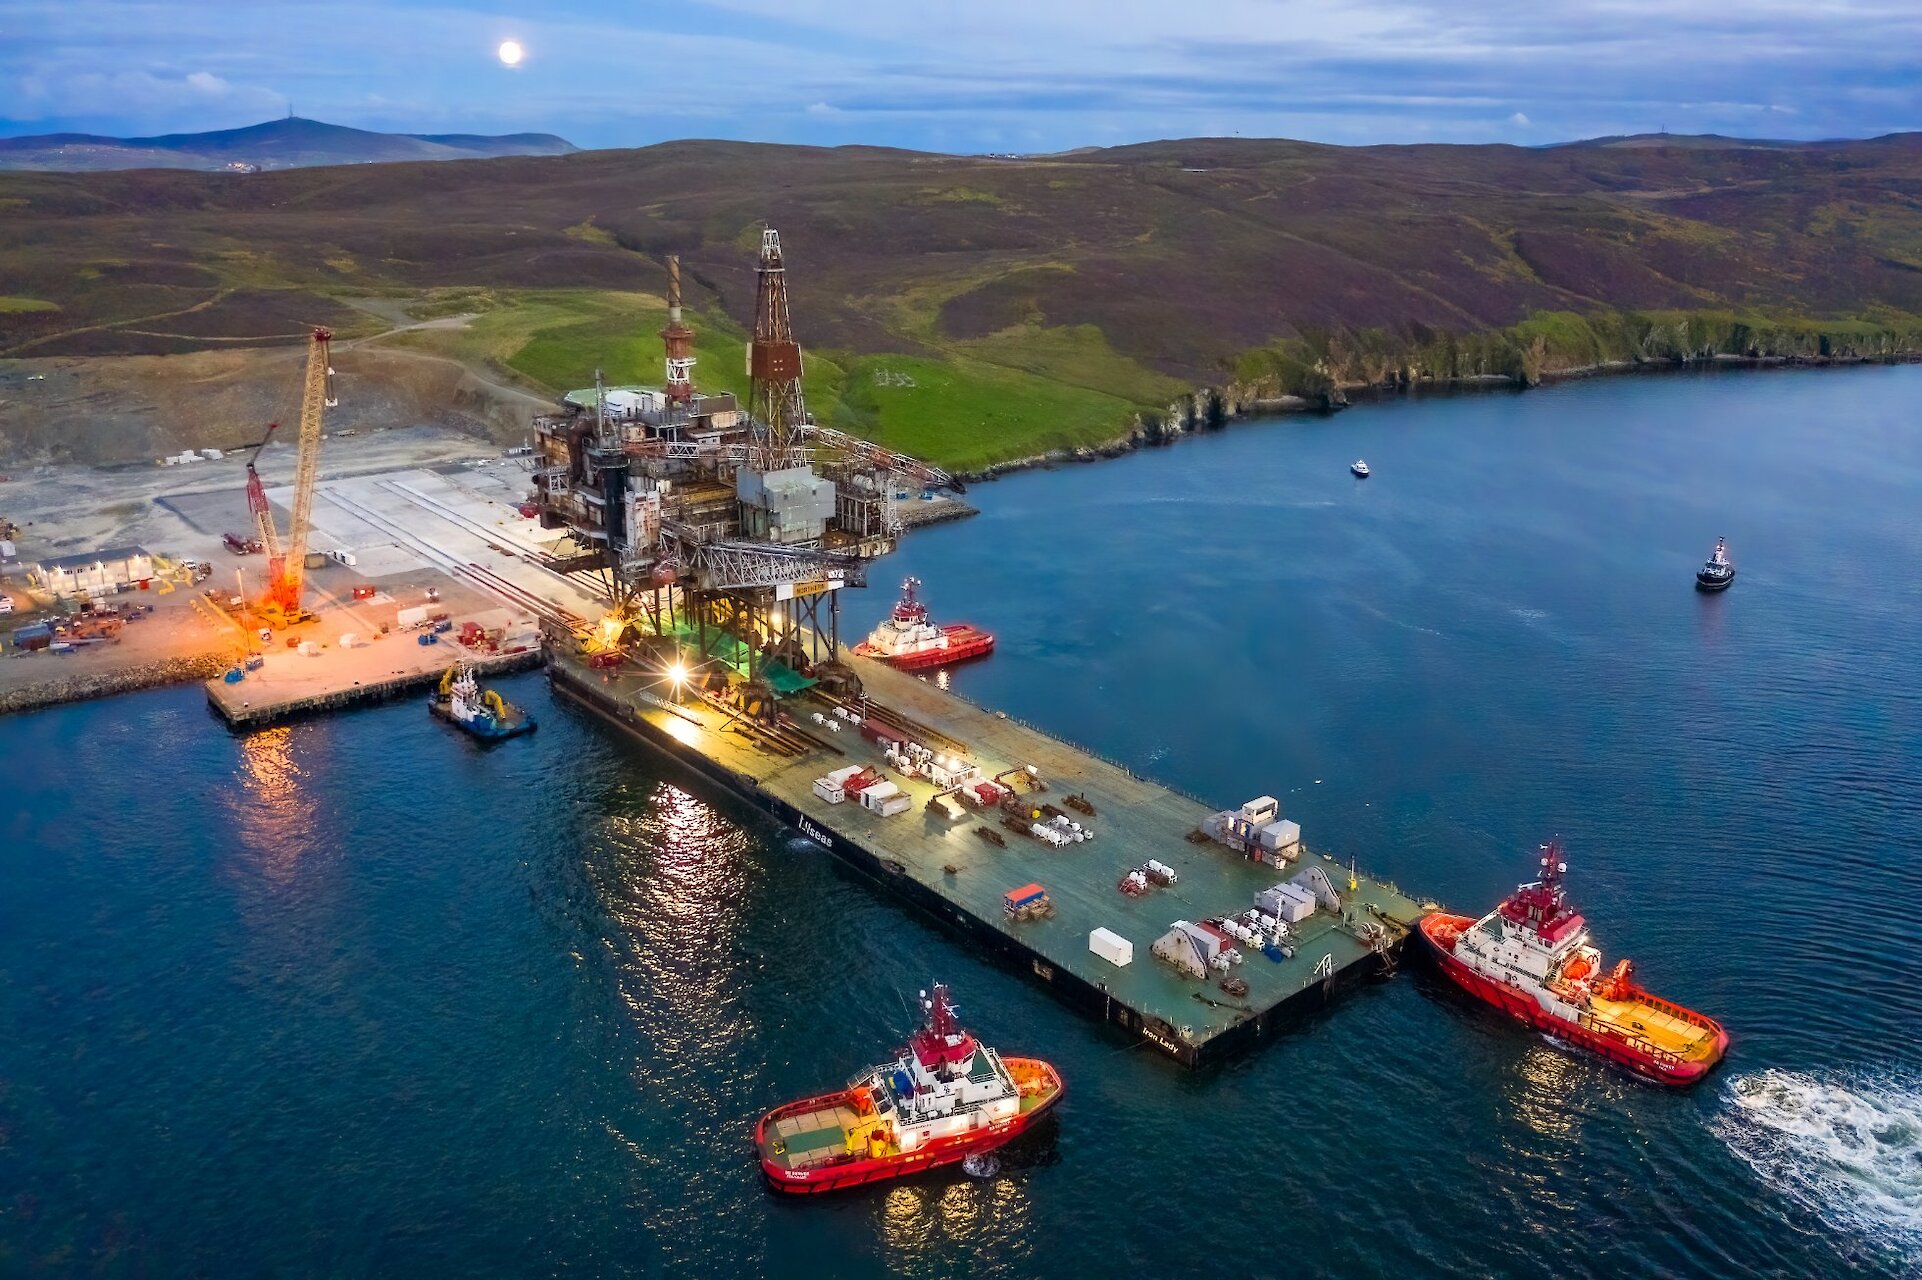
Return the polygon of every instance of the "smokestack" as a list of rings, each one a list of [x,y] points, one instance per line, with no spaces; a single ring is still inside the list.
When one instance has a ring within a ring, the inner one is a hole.
[[[679,256],[675,254],[667,255],[669,325],[679,325],[682,320],[682,299]]]

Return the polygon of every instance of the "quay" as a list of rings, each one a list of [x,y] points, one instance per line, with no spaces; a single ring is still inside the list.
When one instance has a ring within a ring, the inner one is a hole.
[[[257,729],[298,717],[397,699],[437,682],[451,664],[467,660],[482,678],[538,667],[544,659],[538,646],[511,653],[471,653],[454,642],[419,646],[412,635],[388,636],[366,647],[307,656],[289,650],[264,654],[264,665],[231,685],[219,676],[204,682],[209,704],[230,728],[243,731]]]
[[[996,815],[974,812],[954,823],[927,807],[938,788],[889,769],[881,750],[846,723],[834,734],[810,719],[835,703],[810,691],[790,701],[791,721],[770,733],[700,696],[682,695],[661,675],[627,663],[596,667],[568,627],[546,627],[550,679],[556,692],[660,751],[837,856],[883,888],[1010,962],[1068,1002],[1150,1043],[1182,1064],[1198,1067],[1255,1044],[1350,981],[1391,970],[1422,906],[1390,884],[1308,851],[1289,868],[1258,863],[1220,844],[1187,839],[1216,809],[875,661],[852,659],[870,704],[943,750],[964,753],[986,776],[1033,767],[1047,789],[1034,799],[1057,803],[1070,794],[1091,802],[1093,840],[1057,848],[1001,826]],[[1231,974],[1248,985],[1244,996],[1226,995],[1214,973],[1191,979],[1150,952],[1176,920],[1201,921],[1247,911],[1259,893],[1311,866],[1320,867],[1339,892],[1340,910],[1320,909],[1293,927],[1295,955],[1277,962],[1252,947]],[[880,768],[913,800],[910,810],[885,817],[852,801],[832,805],[814,792],[814,779],[849,764]],[[1034,882],[1053,899],[1053,917],[1016,921],[1004,911],[1003,894]],[[1174,868],[1178,881],[1135,898],[1118,891],[1120,877],[1152,859]],[[1133,943],[1133,962],[1118,967],[1090,950],[1090,932],[1103,928]],[[1001,833],[1001,845],[976,835],[982,825]]]

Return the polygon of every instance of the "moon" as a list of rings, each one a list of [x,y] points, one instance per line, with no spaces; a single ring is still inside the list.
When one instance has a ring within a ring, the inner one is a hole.
[[[523,59],[524,51],[520,43],[514,40],[506,40],[500,44],[497,52],[500,62],[504,65],[510,67],[517,66]]]

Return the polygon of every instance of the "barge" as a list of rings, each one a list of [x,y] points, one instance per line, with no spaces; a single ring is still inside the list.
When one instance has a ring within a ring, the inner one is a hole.
[[[1188,1067],[1200,1066],[1253,1046],[1360,978],[1391,971],[1420,914],[1420,906],[1393,886],[1323,854],[1300,851],[1294,864],[1262,862],[1197,833],[1224,815],[1207,805],[874,660],[852,659],[865,693],[860,705],[928,741],[950,762],[964,755],[981,778],[1001,778],[1043,812],[1053,796],[1073,796],[1098,814],[1081,825],[1082,839],[1048,838],[980,813],[957,808],[961,789],[905,773],[887,735],[865,732],[846,707],[815,691],[791,700],[789,720],[768,733],[749,729],[738,711],[706,700],[678,678],[584,651],[582,636],[552,623],[546,630],[550,680],[557,693],[813,842],[892,895],[1028,975],[1065,1002],[1117,1027]],[[1289,925],[1288,948],[1250,946],[1226,977],[1204,961],[1197,975],[1162,959],[1159,943],[1187,922],[1196,938],[1219,935],[1281,881],[1311,869],[1332,893]],[[1116,892],[1117,875],[1152,862],[1171,871],[1180,885],[1135,896]],[[830,780],[887,774],[888,800],[871,805]],[[1045,886],[1051,913],[1007,911],[1009,891]],[[999,842],[977,838],[976,829],[1007,830]]]

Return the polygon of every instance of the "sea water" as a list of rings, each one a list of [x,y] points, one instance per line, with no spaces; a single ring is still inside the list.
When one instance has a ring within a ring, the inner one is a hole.
[[[1657,1090],[1500,1020],[1411,963],[1243,1058],[1190,1074],[939,933],[777,828],[550,697],[538,673],[500,684],[543,723],[536,736],[484,748],[433,720],[418,699],[232,737],[190,687],[0,719],[0,1272],[1026,1276],[1080,1274],[1905,1275],[1922,1268],[1922,928],[1922,664],[1922,368],[1610,379],[1528,393],[1406,400],[1240,426],[1164,450],[976,486],[980,517],[918,533],[844,609],[850,635],[886,613],[895,577],[917,573],[935,616],[996,631],[997,654],[944,676],[958,690],[1227,805],[1273,793],[1312,842],[1464,912],[1481,912],[1531,872],[1538,842],[1563,838],[1573,894],[1608,956],[1630,955],[1653,990],[1719,1017],[1734,1036],[1728,1062],[1692,1092]],[[836,1084],[904,1039],[919,990],[939,978],[988,1043],[1056,1061],[1070,1086],[1057,1121],[979,1180],[956,1172],[808,1204],[763,1191],[748,1139],[760,1111]],[[1692,573],[1724,534],[1740,573],[1726,595],[1695,594]]]

